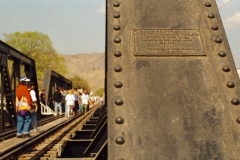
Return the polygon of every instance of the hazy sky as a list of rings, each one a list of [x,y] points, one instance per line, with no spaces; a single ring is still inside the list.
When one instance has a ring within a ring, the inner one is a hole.
[[[22,32],[29,31],[39,31],[48,35],[53,43],[54,48],[61,54],[72,54],[81,53],[104,52],[105,48],[105,0],[0,0],[0,39],[3,40],[3,34],[5,33],[9,34],[18,31]],[[230,1],[232,1],[219,10],[221,15],[230,46],[237,67],[240,67],[240,39],[239,41],[240,33],[240,12],[234,15],[232,15],[240,10],[240,0],[217,0],[218,8]]]
[[[0,0],[0,39],[3,39],[2,33],[12,33],[18,31],[22,32],[29,31],[39,31],[44,33],[48,35],[53,43],[54,48],[60,53],[69,54],[74,54],[82,52],[90,52],[88,53],[97,52],[104,52],[105,48],[105,0]]]

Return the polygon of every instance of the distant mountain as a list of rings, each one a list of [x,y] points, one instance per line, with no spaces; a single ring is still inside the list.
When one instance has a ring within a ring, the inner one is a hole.
[[[83,78],[84,79],[88,82],[93,92],[99,89],[104,87],[105,67],[105,57],[104,53],[95,53],[87,54],[81,53],[79,54],[70,55],[68,54],[61,54],[60,56],[64,57],[65,58],[65,62],[68,72],[65,76],[66,78],[70,78],[75,76],[76,75]]]

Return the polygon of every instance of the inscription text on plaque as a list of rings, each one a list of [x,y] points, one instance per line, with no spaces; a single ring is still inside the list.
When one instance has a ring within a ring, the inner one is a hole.
[[[134,33],[134,54],[137,56],[175,56],[173,55],[180,56],[195,56],[206,55],[203,49],[200,34],[198,30],[188,29],[171,30],[169,29],[151,29],[147,30],[135,30]]]

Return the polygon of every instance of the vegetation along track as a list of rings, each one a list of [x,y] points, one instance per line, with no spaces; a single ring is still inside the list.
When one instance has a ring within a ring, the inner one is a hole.
[[[86,116],[78,114],[55,126],[46,131],[42,132],[42,133],[35,136],[6,150],[5,151],[0,153],[0,159],[10,160],[11,159],[16,159],[21,160],[32,159],[30,160],[37,159],[52,159],[48,157],[57,157],[57,155],[61,155],[62,150],[64,149],[65,141],[69,139],[74,136],[76,131],[83,126],[88,119],[91,118],[97,108],[101,106],[102,105],[95,105],[89,112]]]

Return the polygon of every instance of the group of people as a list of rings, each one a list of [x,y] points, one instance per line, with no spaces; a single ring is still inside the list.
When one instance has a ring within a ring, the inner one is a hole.
[[[83,93],[77,91],[77,88],[71,89],[67,91],[68,90],[64,90],[60,87],[57,87],[57,89],[54,93],[53,97],[54,105],[54,111],[56,116],[59,108],[59,115],[62,115],[62,106],[65,107],[65,116],[68,117],[71,115],[73,115],[78,112],[83,112],[84,115],[86,115],[88,111],[90,102],[89,94],[88,94],[87,90],[83,90]]]
[[[34,83],[29,80],[26,76],[22,76],[21,78],[20,76],[20,82],[17,88],[16,89],[16,105],[17,125],[17,138],[20,138],[31,137],[30,132],[31,126],[32,121],[33,123],[34,131],[37,132],[37,115],[38,107],[36,93],[34,89],[35,89],[35,87]],[[24,109],[22,108],[25,107]]]
[[[15,93],[16,98],[17,132],[17,138],[20,138],[31,137],[30,132],[31,128],[31,124],[32,122],[35,133],[38,132],[37,120],[37,116],[38,106],[34,83],[29,80],[26,76],[22,76],[21,78],[20,76],[20,81],[18,86],[16,89],[16,95]],[[62,106],[66,107],[65,108],[65,116],[68,117],[71,115],[73,115],[78,112],[82,112],[85,116],[89,110],[89,106],[91,102],[88,91],[84,89],[82,93],[77,90],[77,88],[71,89],[67,91],[62,89],[60,88],[62,87],[57,87],[57,90],[55,91],[53,96],[54,106],[55,115],[57,115],[59,108],[59,113],[61,116],[62,112]],[[42,102],[45,106],[45,90],[42,90],[39,96],[40,98],[41,104]]]

